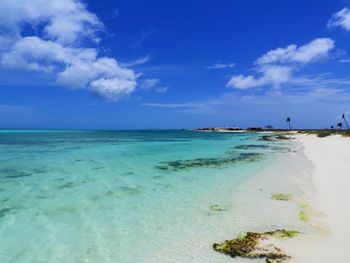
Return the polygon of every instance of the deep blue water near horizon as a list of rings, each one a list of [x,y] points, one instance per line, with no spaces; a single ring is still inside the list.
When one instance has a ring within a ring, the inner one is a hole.
[[[212,133],[171,130],[117,131],[71,131],[1,130],[0,135],[0,262],[141,262],[166,245],[191,232],[201,231],[202,226],[214,227],[220,219],[220,213],[209,208],[216,205],[229,209],[231,204],[230,198],[240,183],[263,168],[271,161],[273,154],[267,147],[272,143],[259,140],[262,134],[248,133]]]

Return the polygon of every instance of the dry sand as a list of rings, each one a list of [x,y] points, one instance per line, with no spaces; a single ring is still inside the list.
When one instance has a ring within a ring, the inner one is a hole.
[[[312,215],[310,224],[317,224],[325,229],[324,236],[318,237],[301,238],[291,240],[281,245],[293,258],[290,262],[311,263],[327,263],[331,262],[340,263],[345,263],[350,262],[350,223],[350,138],[338,136],[331,136],[323,138],[319,138],[313,135],[298,135],[297,138],[304,146],[304,150],[306,157],[314,164],[314,170],[312,173],[312,179],[316,190],[309,201],[312,208],[321,212],[319,215]]]

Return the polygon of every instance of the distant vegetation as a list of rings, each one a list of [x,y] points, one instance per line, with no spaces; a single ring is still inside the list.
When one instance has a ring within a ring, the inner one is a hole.
[[[323,138],[321,137],[326,137],[332,135],[340,135],[344,137],[350,137],[350,131],[348,130],[299,130],[298,133],[305,134],[311,134],[318,135],[316,136]]]

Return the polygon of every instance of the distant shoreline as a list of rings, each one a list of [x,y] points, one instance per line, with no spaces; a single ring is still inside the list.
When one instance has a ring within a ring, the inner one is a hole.
[[[202,132],[209,132],[236,133],[282,133],[286,135],[305,134],[311,134],[315,135],[319,137],[326,137],[330,135],[341,135],[346,137],[350,137],[350,130],[328,129],[291,129],[293,130],[285,129],[271,129],[249,128],[245,129],[235,128],[226,128],[217,127],[213,128],[207,128],[187,129],[191,131]]]

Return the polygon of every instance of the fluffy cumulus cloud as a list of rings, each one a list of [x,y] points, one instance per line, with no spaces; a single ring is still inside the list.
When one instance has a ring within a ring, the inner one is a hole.
[[[85,5],[78,0],[29,0],[25,1],[17,0],[1,0],[0,5],[0,65],[5,68],[13,68],[55,74],[58,83],[65,86],[78,89],[87,89],[109,100],[117,100],[133,92],[136,87],[136,74],[130,69],[123,67],[113,58],[100,56],[99,51],[96,47],[100,40],[98,34],[103,31],[104,27],[95,14],[88,11]],[[89,45],[94,46],[89,49]]]
[[[332,15],[331,19],[329,20],[328,25],[330,27],[341,27],[346,30],[350,30],[350,9],[348,8],[343,8],[343,9]]]
[[[293,44],[283,48],[277,48],[266,53],[255,61],[256,69],[257,75],[240,75],[232,76],[227,85],[227,86],[240,89],[244,89],[269,85],[278,86],[289,81],[292,77],[295,70],[306,64],[311,63],[320,59],[325,58],[329,55],[330,51],[336,46],[333,40],[329,38],[319,38],[299,47]]]
[[[232,87],[239,89],[244,89],[262,86],[269,85],[269,84],[278,85],[286,82],[290,79],[292,72],[292,68],[287,66],[271,65],[266,65],[257,69],[260,76],[256,77],[251,75],[246,76],[242,75],[233,76],[226,85]]]

